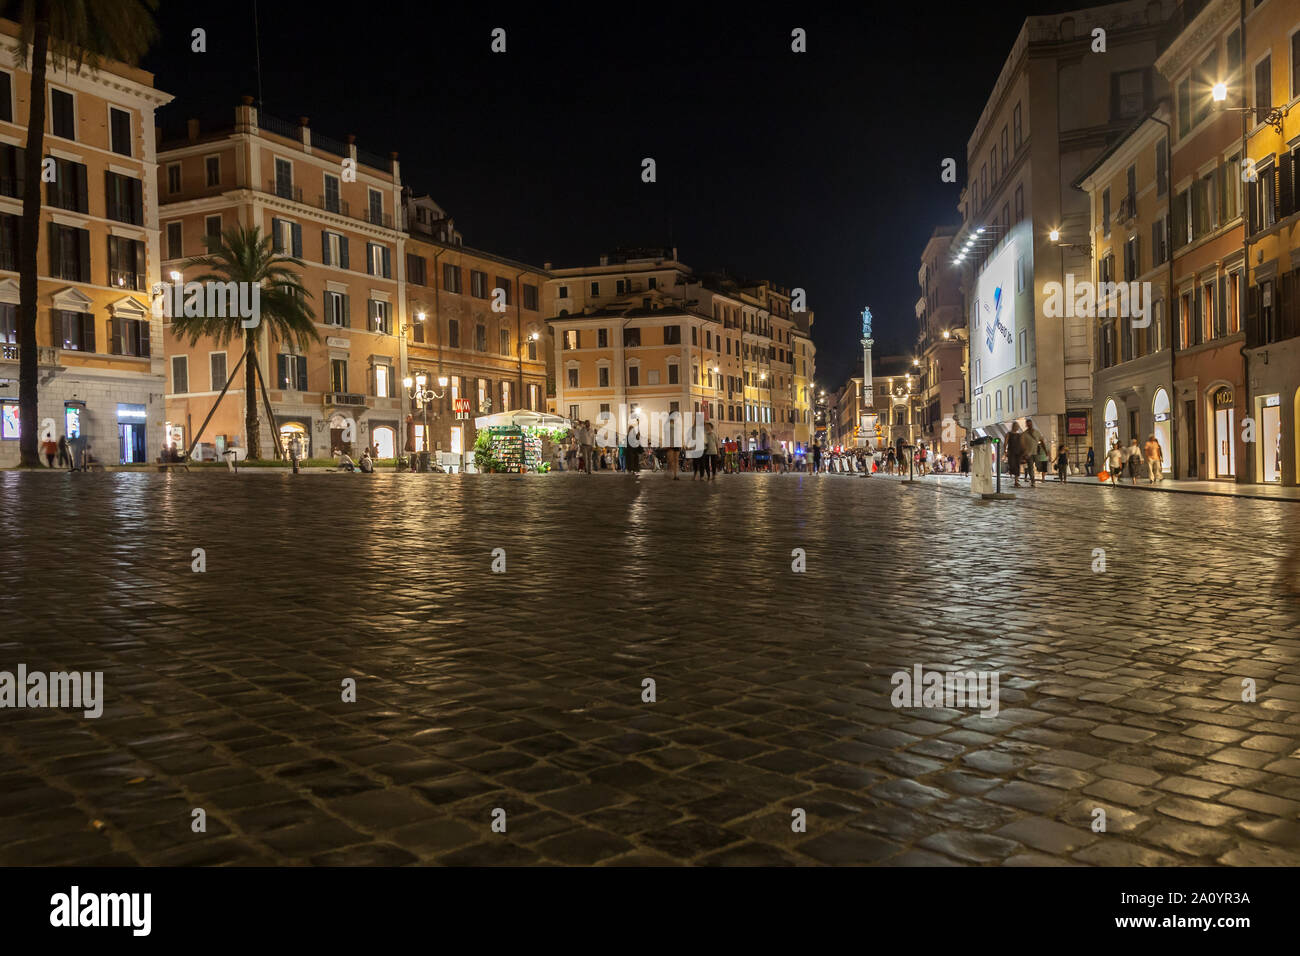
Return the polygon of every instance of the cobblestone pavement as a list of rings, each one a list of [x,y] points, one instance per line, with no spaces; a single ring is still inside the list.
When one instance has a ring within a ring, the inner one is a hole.
[[[103,671],[106,704],[99,720],[68,709],[0,709],[0,864],[859,864],[1300,864],[1300,612],[1279,595],[1278,569],[1296,531],[1295,504],[1192,496],[1114,494],[1068,485],[1027,492],[1013,502],[982,502],[932,486],[819,476],[725,475],[714,484],[628,478],[383,475],[0,475],[0,669]],[[915,667],[998,671],[1001,710],[892,707],[892,674]],[[806,550],[807,572],[791,572],[793,548]],[[343,679],[356,679],[357,702],[341,701]],[[206,811],[207,833],[192,832],[193,809]],[[206,549],[206,572],[192,571],[193,548]],[[506,811],[506,833],[492,832],[493,809]],[[656,702],[642,702],[644,678],[656,681]],[[492,573],[494,548],[505,549],[506,571]],[[806,811],[806,833],[791,829],[794,809]],[[1105,548],[1105,573],[1094,573],[1094,548]],[[1106,811],[1106,833],[1091,829],[1096,809]],[[1258,687],[1254,703],[1241,700],[1247,677]]]

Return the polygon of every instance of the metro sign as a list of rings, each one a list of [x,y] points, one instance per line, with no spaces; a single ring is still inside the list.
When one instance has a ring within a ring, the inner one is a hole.
[[[464,398],[458,398],[454,400],[454,409],[456,413],[457,419],[468,419],[471,411],[471,403],[470,399]]]

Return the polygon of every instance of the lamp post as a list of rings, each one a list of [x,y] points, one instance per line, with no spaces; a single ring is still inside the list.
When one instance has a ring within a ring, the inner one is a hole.
[[[442,399],[449,380],[447,376],[441,375],[436,379],[441,392],[430,388],[428,376],[421,371],[413,378],[409,376],[402,380],[409,396],[423,411],[423,431],[422,470],[427,470],[429,451],[429,426],[428,407],[433,401]]]
[[[525,339],[520,342],[519,351],[520,385],[520,400],[522,400],[525,388],[523,368],[524,357],[529,343],[534,343],[540,340],[540,335],[537,331],[533,331]],[[543,409],[529,409],[535,411],[540,411]],[[509,409],[503,409],[504,412]]]

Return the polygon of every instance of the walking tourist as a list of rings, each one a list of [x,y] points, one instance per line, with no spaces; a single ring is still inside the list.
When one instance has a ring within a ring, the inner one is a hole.
[[[1113,440],[1110,450],[1107,453],[1107,470],[1109,471],[1111,484],[1113,485],[1117,484],[1123,468],[1124,456],[1122,449],[1120,448],[1118,440]]]
[[[1153,484],[1162,480],[1162,460],[1163,456],[1162,449],[1155,435],[1153,434],[1148,437],[1144,449],[1147,467],[1149,483]]]
[[[293,474],[299,474],[299,464],[302,454],[302,444],[297,434],[294,434],[289,443],[289,453]]]
[[[1086,476],[1091,476],[1094,474],[1095,460],[1094,451],[1092,446],[1089,446],[1087,450],[1085,466],[1085,472]]]
[[[1067,446],[1062,442],[1058,447],[1056,459],[1056,467],[1059,481],[1063,483],[1067,481],[1069,466],[1068,453]]]
[[[1022,437],[1019,422],[1013,422],[1005,442],[1005,460],[1014,477],[1014,487],[1020,487],[1020,477],[1023,462],[1022,449]]]
[[[1137,437],[1130,438],[1130,443],[1127,450],[1128,468],[1131,484],[1136,484],[1138,477],[1139,471],[1142,467],[1142,452],[1138,444]]]

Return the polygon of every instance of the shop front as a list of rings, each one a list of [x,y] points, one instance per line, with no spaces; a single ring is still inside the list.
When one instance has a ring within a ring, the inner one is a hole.
[[[123,464],[147,463],[149,459],[146,444],[147,409],[145,405],[118,403],[116,407],[119,456],[119,462]]]

